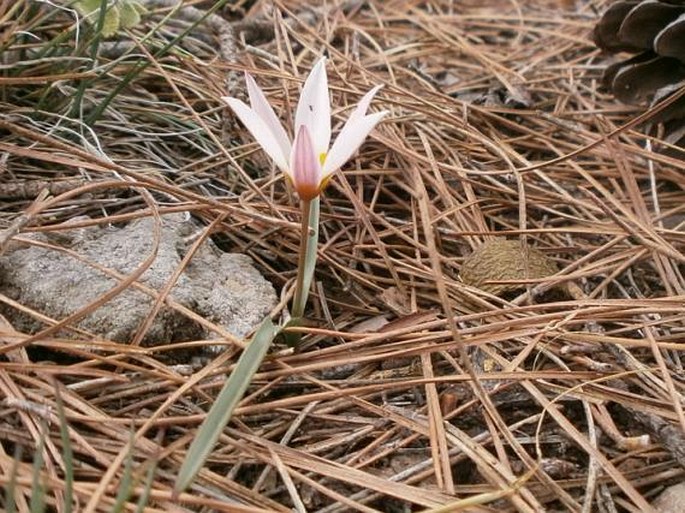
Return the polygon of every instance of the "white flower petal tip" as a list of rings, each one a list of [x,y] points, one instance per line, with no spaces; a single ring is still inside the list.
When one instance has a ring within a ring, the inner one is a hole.
[[[316,64],[305,81],[295,113],[295,131],[298,131],[301,125],[307,126],[317,154],[326,153],[330,145],[331,133],[331,115],[328,82],[325,65],[326,58],[321,58]]]
[[[362,144],[370,132],[389,112],[383,111],[367,114],[371,102],[383,85],[376,85],[364,95],[350,115],[333,145],[329,149],[331,137],[331,110],[325,57],[321,57],[316,63],[304,83],[295,114],[295,139],[292,143],[288,135],[255,79],[247,72],[245,76],[250,105],[234,97],[221,97],[228,105],[279,168],[288,176],[301,199],[309,201],[319,195],[334,172],[347,162]]]
[[[354,119],[352,115],[341,131],[326,158],[323,167],[323,175],[326,176],[334,172],[341,167],[350,159],[363,143],[369,134],[375,127],[388,113],[388,111],[382,111],[368,115],[355,117]]]

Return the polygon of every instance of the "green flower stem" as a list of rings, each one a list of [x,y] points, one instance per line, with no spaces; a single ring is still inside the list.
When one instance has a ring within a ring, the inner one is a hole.
[[[315,269],[317,253],[320,201],[318,196],[310,201],[302,200],[301,204],[302,224],[302,232],[300,245],[297,280],[291,315],[295,321],[303,317]]]

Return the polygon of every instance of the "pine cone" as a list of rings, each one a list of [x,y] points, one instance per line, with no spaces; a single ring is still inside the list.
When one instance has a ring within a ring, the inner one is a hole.
[[[648,100],[653,103],[659,102],[685,85],[685,0],[620,0],[614,2],[603,15],[595,27],[593,37],[598,47],[609,52],[629,52],[637,55],[608,66],[601,81],[621,102],[632,103]],[[654,117],[652,121],[666,123],[667,141],[685,147],[685,135],[683,129],[685,118],[685,96]]]

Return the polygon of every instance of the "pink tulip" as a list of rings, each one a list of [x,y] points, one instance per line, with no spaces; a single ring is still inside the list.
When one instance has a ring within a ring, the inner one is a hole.
[[[361,145],[370,132],[389,111],[366,114],[373,97],[382,86],[377,86],[366,93],[350,116],[330,149],[331,131],[331,112],[327,77],[325,67],[325,58],[321,58],[316,64],[305,82],[295,113],[294,142],[292,142],[263,93],[251,75],[245,73],[250,106],[237,98],[222,97],[273,161],[289,178],[302,200],[309,201],[319,195],[334,172],[347,162]]]

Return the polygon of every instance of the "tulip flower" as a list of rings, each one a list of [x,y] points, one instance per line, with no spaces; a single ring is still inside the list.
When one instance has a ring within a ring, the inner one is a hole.
[[[295,113],[294,141],[293,143],[252,76],[245,74],[250,106],[238,99],[229,97],[223,98],[265,151],[289,178],[301,199],[302,224],[300,248],[291,319],[283,328],[301,325],[316,264],[319,216],[320,194],[333,173],[349,160],[370,132],[388,111],[366,114],[370,104],[380,85],[367,92],[353,111],[330,149],[331,131],[331,114],[325,61],[323,57],[316,64],[305,82]],[[275,337],[281,330],[272,323],[271,318],[267,316],[242,354],[200,428],[188,451],[174,486],[174,497],[188,487],[204,463],[230,419],[236,406],[247,388]],[[296,332],[283,332],[288,344],[297,346],[301,336]]]
[[[388,112],[367,113],[370,103],[381,86],[377,86],[367,92],[353,111],[331,147],[331,114],[327,76],[325,68],[325,58],[321,58],[316,64],[305,82],[295,113],[294,141],[291,140],[263,93],[252,76],[246,73],[246,80],[250,106],[237,98],[222,97],[268,155],[290,180],[302,200],[309,201],[317,197],[325,187],[332,174],[348,161],[360,146],[371,131]]]

